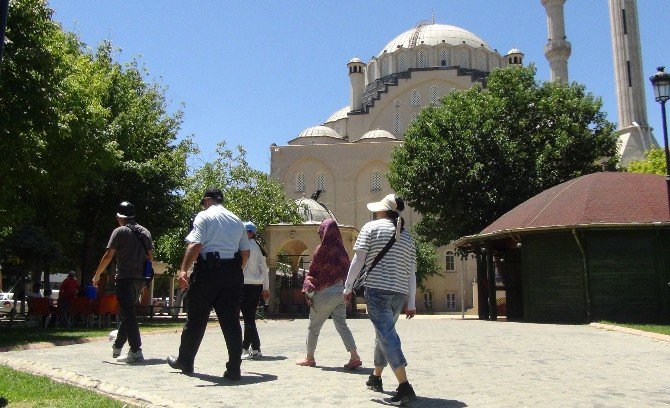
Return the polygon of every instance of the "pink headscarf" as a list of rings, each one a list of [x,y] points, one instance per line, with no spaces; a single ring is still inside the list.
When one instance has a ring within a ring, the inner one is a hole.
[[[307,292],[320,290],[331,286],[340,280],[344,282],[348,274],[349,262],[349,257],[344,247],[340,231],[335,220],[327,219],[322,222],[319,228],[318,232],[321,239],[321,243],[316,249],[303,285],[303,291]]]

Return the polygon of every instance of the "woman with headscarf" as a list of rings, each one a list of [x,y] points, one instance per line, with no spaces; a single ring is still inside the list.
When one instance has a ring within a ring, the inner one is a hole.
[[[416,271],[416,254],[414,239],[403,226],[404,222],[400,214],[404,207],[404,201],[394,194],[389,194],[380,201],[367,204],[368,209],[376,215],[376,220],[367,223],[362,227],[354,247],[355,252],[345,284],[344,298],[347,302],[351,299],[354,283],[362,268],[371,266],[376,258],[381,253],[374,266],[368,271],[364,281],[366,303],[368,315],[375,329],[374,370],[365,384],[368,388],[379,392],[383,391],[381,375],[384,367],[390,364],[399,385],[390,401],[391,405],[403,405],[416,399],[416,394],[408,381],[405,369],[407,362],[401,348],[401,343],[395,325],[406,303],[405,313],[407,318],[411,318],[415,315]],[[388,246],[387,252],[381,252]]]
[[[326,320],[331,316],[338,332],[350,356],[349,362],[343,366],[347,369],[355,369],[362,364],[356,349],[356,345],[352,334],[346,323],[346,305],[342,297],[342,293],[349,266],[349,257],[344,247],[339,229],[335,220],[329,219],[322,222],[319,228],[318,233],[321,239],[321,243],[316,249],[302,288],[310,307],[309,324],[307,342],[307,354],[305,358],[297,362],[298,365],[312,367],[316,365],[314,356],[320,331]]]

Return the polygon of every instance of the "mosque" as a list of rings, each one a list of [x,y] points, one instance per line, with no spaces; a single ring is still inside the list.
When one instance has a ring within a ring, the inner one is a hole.
[[[367,202],[377,201],[393,191],[385,178],[392,150],[402,144],[404,132],[422,109],[431,104],[437,104],[442,97],[455,90],[464,90],[478,84],[485,88],[487,74],[494,69],[524,64],[524,52],[512,47],[504,55],[474,33],[452,25],[438,24],[433,20],[421,22],[389,41],[367,64],[355,56],[347,64],[350,87],[349,104],[337,110],[320,125],[308,128],[282,146],[271,145],[271,175],[283,184],[287,194],[297,200],[301,199],[310,216],[305,218],[308,224],[317,225],[323,218],[336,218],[340,225],[348,226],[345,245],[350,249],[355,241],[356,232],[373,217],[366,207]],[[438,248],[438,260],[444,276],[427,279],[425,287],[417,292],[417,308],[419,312],[429,310],[440,312],[469,309],[477,305],[473,290],[476,269],[472,261],[463,262],[456,256],[452,246]],[[641,147],[656,143],[647,124],[640,63],[639,72],[616,70],[617,95],[621,94],[619,108],[620,120],[619,131],[622,135],[622,157],[642,157]],[[563,20],[563,0],[540,0],[546,9],[549,40],[544,49],[551,69],[551,80],[567,82],[571,46],[566,38]],[[318,242],[315,228],[276,226],[269,229],[269,265],[276,268],[278,252],[285,251],[306,261]],[[639,48],[639,38],[630,38],[638,33],[635,0],[610,0],[614,52],[615,60],[628,57],[635,44]],[[615,31],[614,24],[621,25],[620,14],[615,10],[628,8],[627,32]],[[403,215],[410,227],[419,221],[420,215],[408,209]],[[318,202],[303,198],[317,191],[321,192]],[[628,83],[633,83],[637,89],[629,89]],[[640,78],[628,78],[632,74]]]

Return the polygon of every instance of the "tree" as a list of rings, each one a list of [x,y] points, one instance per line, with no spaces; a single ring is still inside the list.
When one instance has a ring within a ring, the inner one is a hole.
[[[199,203],[205,190],[210,187],[221,188],[223,195],[223,205],[242,219],[254,222],[260,234],[269,224],[284,223],[299,223],[300,219],[298,215],[296,203],[288,197],[279,183],[268,174],[250,167],[246,160],[246,151],[239,145],[235,153],[226,147],[225,141],[219,143],[216,150],[217,156],[214,160],[205,163],[190,176],[184,191],[184,206],[191,215],[191,220],[201,209]],[[157,257],[167,262],[175,268],[179,267],[184,251],[184,239],[190,228],[185,221],[181,226],[172,230],[159,239]]]
[[[394,190],[406,198],[409,205],[424,216],[417,226],[417,232],[437,245],[443,245],[456,238],[477,232],[515,206],[543,190],[575,177],[597,171],[604,166],[613,166],[616,161],[616,139],[613,133],[614,126],[601,111],[601,100],[586,92],[585,87],[576,83],[566,85],[550,82],[539,84],[534,78],[535,68],[531,66],[496,69],[487,77],[487,90],[476,87],[463,91],[455,91],[444,97],[439,106],[425,107],[406,132],[404,144],[394,151],[390,165],[389,181]]]
[[[416,255],[417,264],[416,269],[417,288],[425,289],[424,285],[427,278],[431,276],[441,276],[437,261],[437,254],[434,245],[431,244],[414,232],[412,234],[415,239]]]
[[[628,168],[628,172],[639,173],[644,173],[666,175],[666,170],[665,151],[661,148],[656,148],[645,151],[645,159],[630,161]]]

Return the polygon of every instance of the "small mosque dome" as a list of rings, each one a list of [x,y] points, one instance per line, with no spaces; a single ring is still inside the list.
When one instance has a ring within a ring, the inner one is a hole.
[[[312,127],[306,129],[299,134],[298,138],[319,137],[329,137],[342,139],[342,137],[334,130],[330,128],[325,126],[320,125]]]
[[[350,106],[346,106],[333,113],[324,123],[334,122],[344,118],[347,118],[347,113],[351,111]]]
[[[323,144],[331,144],[344,142],[344,138],[331,128],[322,125],[311,127],[306,129],[299,134],[298,137],[288,142],[289,145]]]
[[[312,224],[319,224],[327,219],[331,219],[336,220],[334,214],[324,205],[311,198],[305,198],[304,197],[295,201],[298,207],[298,215],[303,219],[303,223]]]
[[[507,55],[514,54],[523,54],[520,50],[516,48],[512,48],[512,49],[508,51]]]
[[[362,60],[357,57],[352,58],[349,62],[349,64],[354,63],[362,63]]]
[[[387,131],[382,129],[375,129],[365,133],[357,142],[373,141],[378,139],[397,140],[397,139],[394,135]]]

